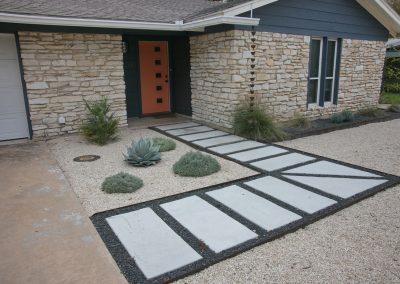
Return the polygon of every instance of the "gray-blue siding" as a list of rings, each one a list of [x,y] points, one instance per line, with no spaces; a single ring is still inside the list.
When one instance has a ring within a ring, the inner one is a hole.
[[[260,31],[277,32],[281,33],[305,35],[335,37],[355,39],[386,41],[389,36],[389,31],[366,10],[354,0],[280,0],[276,2],[259,8],[253,11],[253,17],[260,18],[260,24],[256,29]],[[249,12],[241,15],[249,17]]]

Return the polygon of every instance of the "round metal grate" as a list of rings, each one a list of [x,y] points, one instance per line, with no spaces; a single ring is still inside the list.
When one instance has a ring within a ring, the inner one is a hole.
[[[96,155],[84,155],[76,157],[73,160],[73,161],[78,162],[92,162],[97,160],[100,159],[100,156]]]

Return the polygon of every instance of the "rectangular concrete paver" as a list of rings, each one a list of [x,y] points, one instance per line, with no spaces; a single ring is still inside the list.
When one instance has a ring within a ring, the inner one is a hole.
[[[267,159],[252,163],[250,164],[258,168],[268,171],[272,171],[280,169],[291,166],[309,161],[314,160],[315,158],[308,156],[296,153],[291,153],[289,154],[273,158]]]
[[[261,178],[247,182],[245,184],[257,190],[267,194],[273,197],[297,208],[303,211],[311,214],[336,203],[336,201],[314,193],[294,185],[273,177],[269,176],[267,177]]]
[[[323,191],[333,195],[338,196],[344,198],[348,198],[354,195],[367,190],[374,187],[383,184],[388,180],[376,179],[364,179],[344,178],[322,177],[296,176],[285,176],[288,178]]]
[[[215,130],[213,131],[208,132],[193,134],[180,136],[181,139],[188,141],[192,141],[201,139],[205,139],[220,136],[225,135],[228,133],[216,130]]]
[[[262,158],[275,155],[280,154],[287,152],[287,150],[280,148],[272,146],[271,146],[266,147],[242,152],[241,152],[229,155],[228,156],[232,158],[240,161],[245,162]]]
[[[284,173],[304,174],[327,175],[349,176],[372,177],[380,177],[380,176],[367,172],[352,168],[331,162],[327,161],[320,161],[315,163],[314,163],[303,166],[286,171]]]
[[[194,250],[179,236],[157,215],[149,208],[145,208],[139,210],[123,214],[113,216],[106,219],[110,226],[130,255],[134,258],[136,263],[148,279],[155,277],[189,264],[202,258],[198,253]]]
[[[171,124],[167,125],[157,126],[156,128],[164,131],[174,129],[176,129],[188,127],[200,126],[200,124],[192,122],[184,122],[186,123]]]
[[[300,219],[302,217],[277,205],[236,185],[227,187],[206,193],[208,195],[225,205],[245,218],[266,230],[272,230],[283,226]]]
[[[206,126],[198,126],[196,127],[184,128],[171,130],[167,131],[166,132],[172,135],[177,135],[175,136],[191,134],[208,131],[212,131],[215,130],[211,128]]]
[[[163,204],[160,206],[166,211],[200,240],[201,240],[215,252],[217,253],[230,248],[257,237],[257,235],[246,227],[197,196],[192,196],[175,201]]]
[[[264,146],[265,144],[260,143],[255,141],[242,141],[244,142],[240,142],[226,145],[213,147],[208,149],[210,150],[217,153],[222,154],[226,154],[239,151],[243,151],[248,149],[253,148]]]
[[[214,146],[216,145],[235,142],[245,140],[244,138],[237,136],[231,135],[227,135],[229,136],[226,136],[214,138],[198,141],[192,142],[195,144],[199,146],[206,147]]]

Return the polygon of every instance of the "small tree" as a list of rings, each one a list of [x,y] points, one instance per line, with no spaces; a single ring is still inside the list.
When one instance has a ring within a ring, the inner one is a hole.
[[[115,113],[110,113],[111,103],[107,102],[107,98],[103,97],[100,101],[93,101],[89,102],[84,100],[87,110],[89,111],[86,122],[84,122],[81,128],[83,135],[90,141],[99,145],[104,145],[113,140],[117,139],[117,130],[119,121],[118,118],[115,118]]]

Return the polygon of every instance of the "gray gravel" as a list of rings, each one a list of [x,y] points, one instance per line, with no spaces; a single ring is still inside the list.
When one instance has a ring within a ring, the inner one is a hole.
[[[258,247],[215,265],[199,273],[181,280],[177,283],[400,283],[400,186],[389,189],[322,220],[277,240]],[[400,119],[387,122],[379,123],[281,143],[283,145],[389,173],[400,175]]]
[[[185,144],[176,141],[178,147],[172,151],[162,153],[162,161],[156,165],[146,168],[140,168],[127,165],[123,160],[122,152],[126,152],[126,145],[130,144],[131,140],[143,137],[163,137],[163,135],[148,129],[133,129],[123,128],[120,133],[121,140],[104,146],[99,146],[88,143],[80,135],[71,135],[49,140],[47,143],[57,160],[82,204],[90,216],[94,213],[141,202],[221,183],[256,174],[256,172],[230,161],[216,157],[221,165],[221,170],[217,173],[206,177],[196,178],[182,177],[175,175],[172,171],[173,164],[184,154],[193,149]],[[107,194],[101,191],[101,184],[105,177],[115,174],[121,171],[130,173],[141,178],[145,185],[134,193],[126,194]],[[92,162],[79,163],[72,161],[74,157],[88,154],[100,155],[102,159]]]

